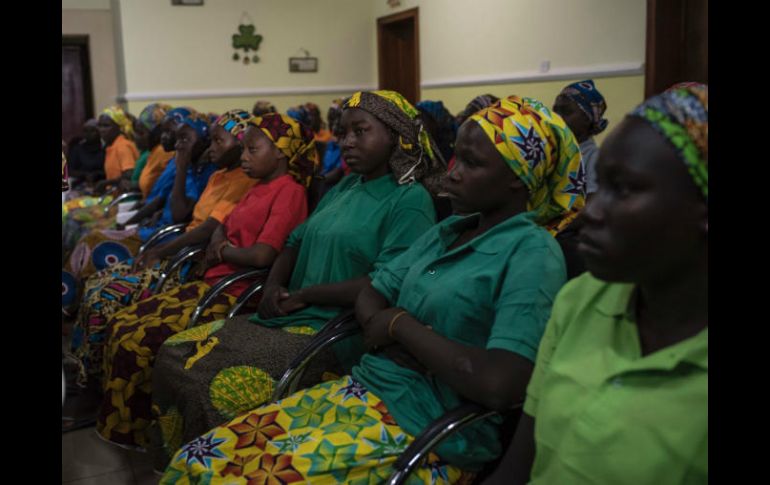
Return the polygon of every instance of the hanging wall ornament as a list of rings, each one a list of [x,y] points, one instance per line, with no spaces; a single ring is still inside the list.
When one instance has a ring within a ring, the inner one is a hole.
[[[250,58],[249,51],[258,51],[263,36],[255,33],[256,29],[248,14],[243,12],[240,23],[238,27],[238,33],[232,35],[232,46],[236,51],[233,55],[233,60],[237,62],[240,58],[238,50],[243,50],[243,63],[247,66],[250,62],[259,63],[259,57],[255,54]]]

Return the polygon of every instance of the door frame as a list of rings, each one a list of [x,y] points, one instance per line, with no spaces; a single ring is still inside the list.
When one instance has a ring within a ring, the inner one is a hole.
[[[419,30],[419,6],[414,8],[386,16],[377,18],[377,46],[378,68],[378,88],[381,88],[383,84],[383,78],[385,70],[383,64],[384,60],[381,54],[382,39],[382,31],[387,25],[408,19],[413,18],[414,27],[415,63],[414,69],[415,75],[415,91],[417,100],[421,99],[420,80],[421,76],[420,69],[420,53]]]
[[[71,46],[82,47],[81,54],[81,65],[83,77],[83,84],[85,108],[86,119],[90,119],[94,117],[94,99],[90,61],[89,35],[62,35],[62,46]]]

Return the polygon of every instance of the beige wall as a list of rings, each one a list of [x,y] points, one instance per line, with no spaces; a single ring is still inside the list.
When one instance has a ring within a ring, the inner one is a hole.
[[[452,112],[457,112],[474,96],[487,92],[502,96],[514,93],[538,98],[549,104],[564,84],[591,76],[608,101],[607,117],[614,126],[627,111],[643,99],[643,65],[645,45],[645,0],[402,0],[402,5],[394,9],[382,0],[207,0],[204,7],[172,7],[168,1],[146,0],[113,0],[119,7],[129,109],[136,112],[153,100],[165,100],[173,105],[189,105],[199,110],[221,112],[238,106],[248,110],[257,98],[273,102],[280,111],[304,101],[317,102],[324,112],[330,101],[361,87],[374,88],[377,82],[376,18],[419,6],[422,99],[442,99]],[[247,66],[232,60],[231,35],[235,33],[243,12],[247,12],[264,38],[258,53],[261,63]],[[319,73],[293,74],[288,72],[288,58],[299,55],[300,47],[319,58]],[[551,61],[548,72],[540,72],[542,61]]]
[[[89,43],[90,59],[95,113],[104,108],[115,103],[118,92],[118,85],[116,72],[112,17],[110,10],[100,9],[62,9],[62,35],[89,35]]]
[[[173,7],[168,1],[146,0],[119,0],[126,78],[127,98],[130,102],[174,98],[188,99],[198,97],[201,91],[211,93],[207,96],[220,110],[232,105],[228,101],[221,105],[215,99],[226,98],[229,94],[251,90],[256,92],[240,95],[248,99],[286,97],[281,91],[287,89],[314,92],[314,88],[342,91],[371,86],[374,73],[373,45],[370,33],[371,3],[359,0],[261,0],[206,0],[204,7]],[[241,21],[243,11],[247,13],[263,38],[257,54],[261,58],[259,63],[246,65],[232,60],[231,39]],[[302,56],[301,48],[307,49],[312,56],[320,58],[318,73],[288,73],[288,58]],[[288,96],[299,101],[308,96]]]

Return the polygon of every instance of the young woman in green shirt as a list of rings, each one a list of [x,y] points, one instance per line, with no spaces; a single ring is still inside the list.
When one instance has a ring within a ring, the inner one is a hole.
[[[605,139],[598,162],[599,189],[585,208],[579,249],[590,272],[570,282],[559,294],[539,350],[533,377],[529,385],[523,415],[512,444],[501,466],[486,484],[589,484],[608,483],[708,484],[708,86],[688,83],[675,86],[641,104]]]
[[[161,483],[193,483],[202,478],[212,483],[275,476],[287,482],[382,483],[392,471],[391,464],[428,423],[467,398],[501,410],[522,399],[553,299],[567,278],[562,254],[552,234],[573,218],[584,202],[582,166],[577,142],[560,117],[536,100],[512,96],[471,117],[460,129],[456,145],[457,163],[442,186],[458,212],[472,215],[451,217],[434,226],[402,253],[375,271],[356,299],[356,313],[369,351],[348,376],[301,391],[278,402],[245,413],[183,446],[172,460]],[[445,441],[411,478],[420,483],[465,483],[481,465],[501,453],[497,435],[499,420],[486,420]]]

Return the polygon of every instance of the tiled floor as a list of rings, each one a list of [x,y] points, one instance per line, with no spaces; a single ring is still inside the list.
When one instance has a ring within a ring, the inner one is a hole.
[[[143,485],[158,484],[159,477],[153,472],[151,459],[149,454],[126,450],[106,442],[99,437],[93,427],[90,427],[62,434],[62,483],[72,485]]]

